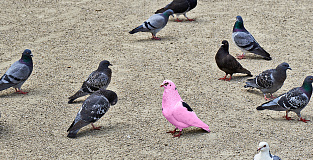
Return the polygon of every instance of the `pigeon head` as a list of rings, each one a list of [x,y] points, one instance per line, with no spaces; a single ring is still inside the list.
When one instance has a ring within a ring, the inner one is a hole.
[[[257,150],[258,151],[264,152],[265,151],[269,151],[269,146],[267,142],[260,142]]]
[[[242,31],[246,31],[247,32],[245,28],[244,27],[243,20],[241,16],[237,16],[236,19],[236,21],[234,25],[233,32]]]
[[[25,49],[23,53],[22,54],[22,55],[29,56],[33,56],[31,52],[31,50],[27,49]]]
[[[104,60],[102,61],[101,61],[99,65],[98,70],[106,69],[109,67],[107,66],[112,66],[112,65],[109,61],[105,60]]]
[[[104,89],[105,88],[100,88],[100,89],[99,93],[107,98],[109,102],[111,105],[115,105],[117,103],[118,99],[118,98],[117,94],[113,91]]]
[[[228,49],[229,48],[229,44],[227,40],[223,40],[222,43],[222,45],[223,47]]]
[[[174,11],[171,9],[166,10],[164,13],[163,11],[163,15],[166,15],[168,18],[169,16],[174,14]]]
[[[170,80],[164,80],[161,86],[159,87],[164,87],[166,89],[172,89],[176,90],[176,87],[174,83]]]
[[[279,64],[276,69],[278,70],[282,69],[283,70],[287,70],[288,69],[292,70],[288,63],[284,62],[280,64]]]
[[[31,57],[33,56],[31,52],[31,50],[27,49],[26,48],[22,54],[22,58],[21,56],[20,62],[25,64],[29,66],[32,66],[32,58]]]

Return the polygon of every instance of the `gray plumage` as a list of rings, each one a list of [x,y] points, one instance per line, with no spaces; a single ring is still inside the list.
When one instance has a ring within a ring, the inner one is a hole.
[[[241,16],[237,16],[236,19],[236,21],[233,29],[232,38],[235,44],[244,52],[240,59],[242,59],[243,58],[245,53],[248,52],[256,54],[261,56],[266,60],[271,60],[270,54],[264,50],[254,38],[245,28],[243,24],[243,20]]]
[[[287,120],[291,120],[290,116],[289,118],[288,116],[288,112],[291,111],[295,112],[300,119],[298,119],[304,122],[309,121],[302,118],[300,113],[302,109],[304,109],[309,102],[312,94],[312,88],[313,76],[307,76],[304,81],[302,86],[300,87],[294,88],[283,94],[271,101],[264,103],[260,106],[255,109],[260,110],[266,110],[264,109],[279,111],[286,111],[286,116],[284,116]]]
[[[26,49],[22,54],[22,55],[21,59],[12,64],[10,67],[2,77],[1,76],[0,83],[0,91],[7,89],[11,87],[14,87],[17,93],[25,94],[28,92],[23,92],[21,89],[21,87],[27,79],[28,79],[32,72],[33,68],[32,56],[33,56],[30,50],[28,49]]]
[[[253,79],[248,79],[245,86],[243,87],[247,88],[248,87],[260,89],[263,93],[266,100],[268,100],[267,96],[266,98],[266,93],[270,93],[270,94],[273,99],[272,94],[282,87],[287,76],[286,70],[288,69],[292,70],[291,69],[288,63],[284,62],[280,64],[274,69],[271,69],[264,71],[257,76]]]
[[[244,73],[248,75],[248,76],[252,76],[251,73],[251,72],[244,68],[242,66],[233,56],[229,54],[229,46],[228,41],[224,40],[222,41],[222,45],[218,51],[215,57],[215,58],[217,65],[219,68],[220,69],[226,73],[225,77],[223,78],[219,78],[222,80],[231,80],[233,74],[236,73]],[[226,78],[228,74],[230,74],[230,78]]]
[[[183,14],[187,19],[189,21],[193,21],[193,19],[189,19],[186,15],[186,13],[195,8],[197,4],[197,0],[173,0],[172,2],[167,5],[163,8],[160,9],[155,12],[156,14],[158,13],[162,13],[167,10],[170,9],[172,9],[174,13],[175,14],[176,14],[177,19],[176,21],[180,22],[182,21],[178,19],[179,15]]]
[[[171,15],[174,13],[173,10],[169,9],[164,12],[159,14],[155,14],[153,15],[141,25],[129,32],[131,34],[133,34],[139,32],[148,32],[152,33],[152,39],[157,40],[161,39],[157,37],[156,38],[156,33],[158,32],[165,27],[168,21],[170,15]]]
[[[111,76],[112,72],[110,68],[107,67],[110,66],[111,66],[110,62],[106,60],[102,61],[101,61],[97,70],[93,71],[85,81],[84,81],[82,86],[79,91],[76,92],[73,96],[69,97],[70,101],[69,99],[68,103],[73,103],[74,100],[78,98],[92,93],[100,89],[101,88],[107,88],[111,80]]]
[[[101,89],[97,91],[92,94],[85,100],[76,117],[71,125],[68,129],[67,132],[69,132],[67,136],[67,137],[71,138],[75,138],[77,134],[78,131],[83,127],[89,124],[92,124],[92,125],[94,129],[98,129],[99,127],[97,128],[93,126],[93,122],[94,123],[97,121],[107,112],[111,105],[115,105],[117,103],[118,99],[117,95],[115,92],[101,88]]]

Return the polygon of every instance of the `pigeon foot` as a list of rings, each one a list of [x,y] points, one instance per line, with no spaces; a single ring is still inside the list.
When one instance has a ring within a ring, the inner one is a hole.
[[[300,117],[299,121],[304,121],[302,122],[308,123],[306,122],[311,120],[307,120],[301,117]]]
[[[162,39],[155,36],[154,37],[153,35],[152,40],[160,40]]]
[[[180,130],[178,134],[173,136],[174,137],[178,137],[178,138],[182,135]]]
[[[14,89],[16,90],[16,93],[21,94],[27,94],[29,92],[24,92],[21,90]]]
[[[92,130],[100,130],[101,126],[97,127],[95,127],[91,122],[92,128],[93,126]]]
[[[195,19],[191,19],[187,18],[188,21],[195,21]]]
[[[244,54],[240,55],[235,57],[240,60],[242,59],[245,59],[246,58]]]
[[[287,120],[294,120],[290,117],[288,117],[287,115],[282,117],[285,118]]]
[[[178,19],[178,18],[174,21],[178,22],[182,22],[183,21]]]
[[[169,131],[165,133],[170,133],[174,135],[177,131],[175,130],[177,129],[176,127],[173,131]]]

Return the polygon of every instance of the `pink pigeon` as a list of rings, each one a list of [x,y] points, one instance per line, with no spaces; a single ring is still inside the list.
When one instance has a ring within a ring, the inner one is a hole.
[[[164,87],[164,90],[162,102],[162,112],[164,116],[169,122],[175,126],[175,129],[172,131],[167,132],[167,133],[171,133],[176,137],[180,137],[181,135],[182,129],[192,126],[201,128],[207,131],[208,132],[210,132],[209,127],[209,126],[200,120],[187,103],[182,100],[179,94],[175,85],[172,81],[168,80],[164,80],[162,85],[159,87]],[[179,129],[179,133],[175,134],[177,131],[178,133],[177,129]]]

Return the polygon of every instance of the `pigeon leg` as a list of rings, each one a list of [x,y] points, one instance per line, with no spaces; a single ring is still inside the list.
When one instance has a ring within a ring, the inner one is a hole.
[[[21,94],[27,94],[29,92],[23,92],[23,91],[16,88],[15,89],[16,93]]]
[[[174,21],[178,22],[182,22],[183,21],[178,19],[178,18]]]
[[[273,97],[272,93],[270,93],[272,99],[275,99],[277,97]]]
[[[189,19],[186,15],[185,13],[184,15],[187,19],[189,21],[195,21],[195,19]]]
[[[177,129],[176,127],[173,131],[169,131],[165,133],[170,133],[174,135],[177,131],[175,130]]]
[[[217,79],[219,80],[223,80],[227,79],[226,76],[227,78],[227,74],[222,78]]]
[[[230,75],[230,77],[225,79],[225,81],[230,81],[232,79],[232,75]]]
[[[266,101],[272,100],[271,99],[266,97],[266,94],[264,94],[264,97]]]
[[[299,121],[304,121],[302,122],[308,123],[306,122],[311,120],[307,120],[301,117],[300,117]]]
[[[159,38],[152,34],[152,40],[161,40],[161,38]]]
[[[242,60],[240,59],[245,59],[245,57],[244,53],[241,55],[237,56],[237,59]]]
[[[290,111],[286,111],[286,116],[282,116],[285,118],[287,119],[285,120],[292,120],[292,118],[290,117],[288,117],[288,112]]]
[[[97,127],[94,126],[92,122],[91,124],[93,128],[91,129],[94,130],[100,130],[101,126]]]
[[[173,136],[174,137],[179,137],[183,134],[181,134],[182,130],[181,132],[180,130],[178,134]]]

